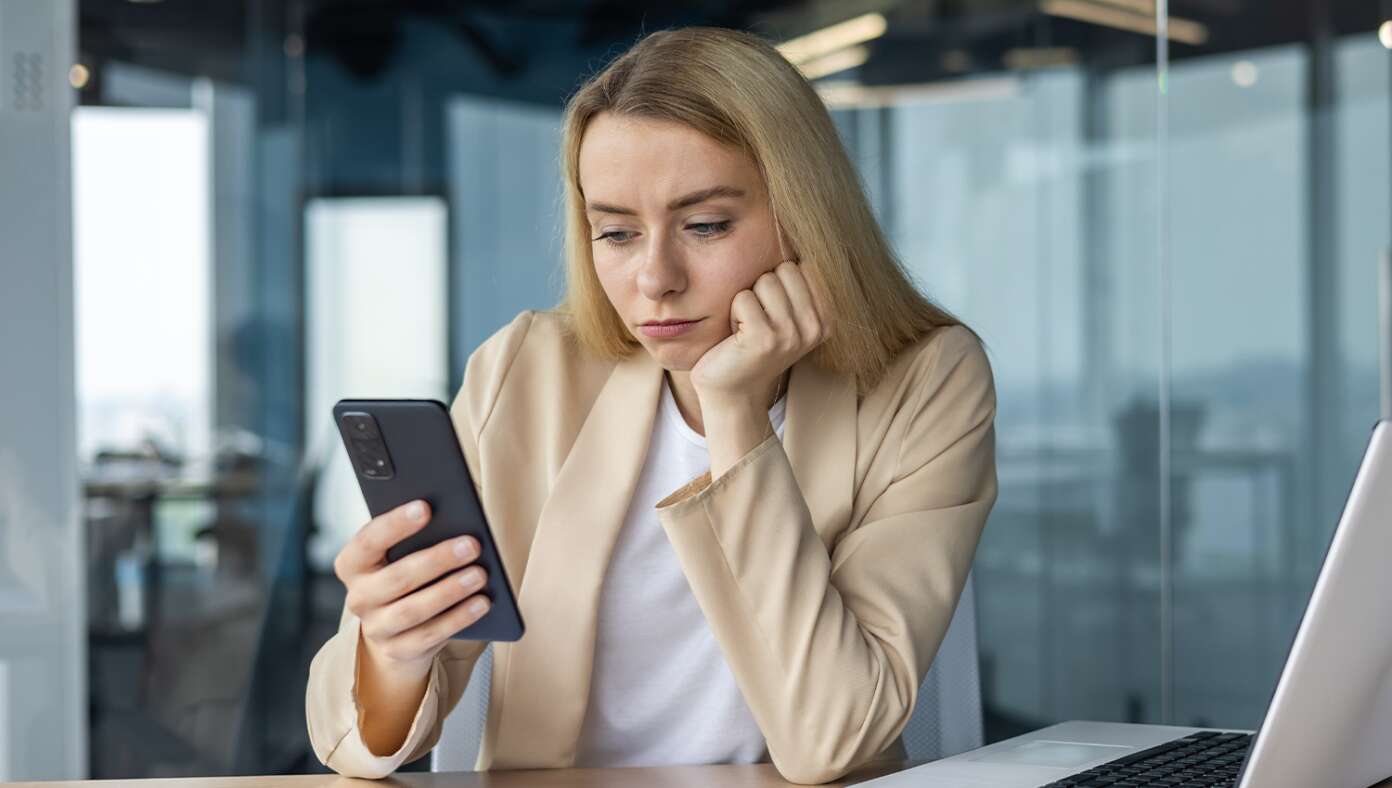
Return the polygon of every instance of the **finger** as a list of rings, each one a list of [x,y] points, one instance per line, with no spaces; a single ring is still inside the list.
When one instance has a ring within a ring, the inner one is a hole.
[[[769,322],[757,295],[751,290],[746,289],[737,293],[732,302],[730,319],[732,332],[737,334],[742,331],[765,332],[772,332]]]
[[[363,621],[364,632],[375,639],[382,640],[393,637],[428,621],[483,588],[487,577],[485,570],[479,566],[472,566],[442,578],[423,588],[377,610]]]
[[[763,275],[755,282],[754,291],[768,317],[776,336],[793,346],[801,345],[800,327],[796,319],[792,304],[779,275],[772,271]]]
[[[387,550],[409,536],[421,530],[430,520],[430,507],[426,502],[417,500],[406,503],[375,518],[357,532],[340,552],[335,562],[336,573],[346,584],[349,579],[365,572],[374,570],[384,564]]]
[[[831,319],[833,312],[828,306],[823,291],[814,285],[814,277],[808,275],[800,259],[795,259],[791,261],[803,275],[803,280],[806,285],[813,304],[818,315],[821,319],[826,333],[830,333]]]
[[[797,264],[789,262],[782,264],[775,270],[783,283],[785,291],[791,303],[804,341],[818,343],[825,338],[825,324],[817,307],[808,282]]]
[[[455,634],[481,619],[491,607],[491,601],[486,595],[476,594],[442,613],[431,620],[402,635],[416,640],[417,646],[422,652],[429,652],[448,640]]]
[[[363,610],[385,605],[408,595],[450,571],[462,567],[478,558],[480,549],[477,540],[469,536],[446,540],[429,548],[412,553],[366,576],[360,576],[357,583],[350,587],[347,603],[350,610]]]

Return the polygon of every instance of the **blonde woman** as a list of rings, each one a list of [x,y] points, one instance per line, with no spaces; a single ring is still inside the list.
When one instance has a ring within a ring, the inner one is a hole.
[[[585,84],[567,105],[563,142],[568,293],[555,311],[523,313],[473,352],[451,414],[529,628],[522,641],[497,644],[479,769],[767,761],[795,783],[826,782],[876,758],[902,759],[900,735],[956,605],[995,494],[993,380],[976,336],[916,291],[883,238],[825,108],[802,75],[762,39],[731,30],[692,28],[652,33]],[[342,774],[377,778],[431,750],[486,644],[448,640],[486,610],[473,540],[444,544],[386,565],[385,548],[426,524],[428,509],[407,505],[368,522],[339,553],[335,568],[348,590],[341,626],[312,663],[307,699],[309,733],[319,759]]]

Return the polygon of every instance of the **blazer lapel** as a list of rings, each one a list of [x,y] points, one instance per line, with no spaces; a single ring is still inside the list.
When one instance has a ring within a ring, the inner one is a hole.
[[[599,594],[607,567],[643,465],[664,379],[662,367],[641,350],[617,364],[597,398],[557,476],[538,521],[517,599],[528,631],[522,639],[510,646],[491,768],[564,767],[572,764],[589,694]]]

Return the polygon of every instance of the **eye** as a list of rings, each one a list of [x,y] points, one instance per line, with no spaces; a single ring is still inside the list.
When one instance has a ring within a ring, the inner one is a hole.
[[[611,246],[620,246],[628,242],[633,233],[626,231],[619,231],[615,230],[606,232],[591,240],[596,241],[603,240]]]
[[[731,224],[730,220],[716,222],[694,223],[686,225],[687,229],[692,230],[699,238],[706,239],[714,238],[726,232],[729,228]]]

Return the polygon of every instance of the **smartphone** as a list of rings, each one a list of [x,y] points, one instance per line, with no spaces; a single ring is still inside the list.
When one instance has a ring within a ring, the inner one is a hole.
[[[524,634],[524,625],[462,451],[447,407],[437,400],[379,399],[373,400],[341,400],[333,407],[333,414],[371,516],[376,517],[407,502],[421,498],[431,506],[431,520],[425,527],[387,550],[389,562],[455,537],[472,535],[482,548],[476,563],[488,573],[485,587],[479,592],[492,600],[488,612],[478,621],[451,636],[457,640],[517,641]]]

